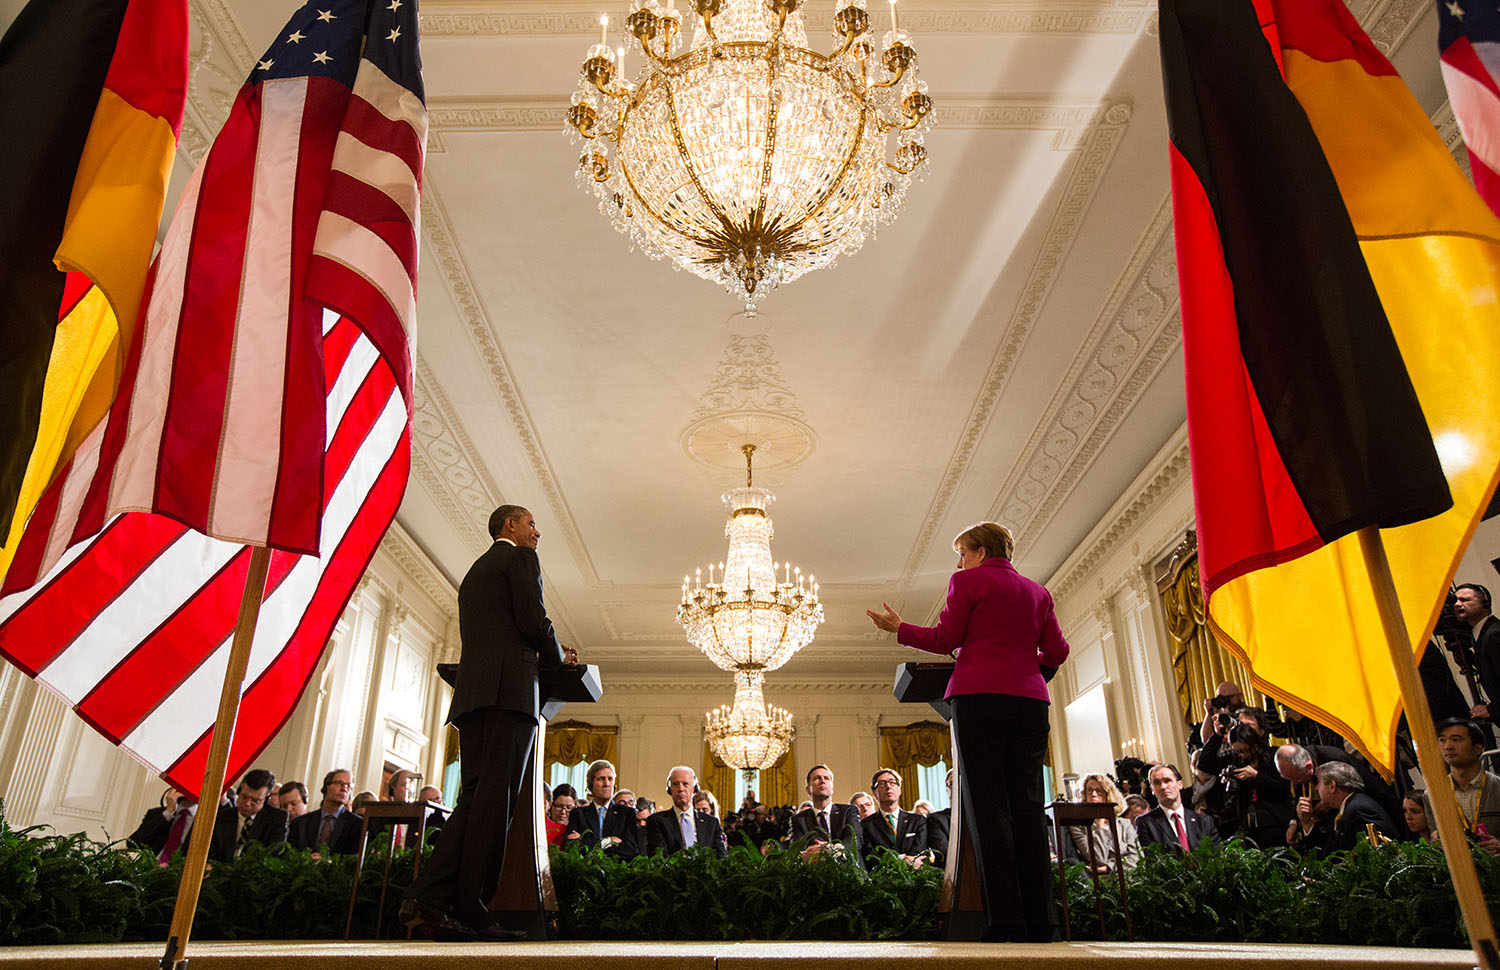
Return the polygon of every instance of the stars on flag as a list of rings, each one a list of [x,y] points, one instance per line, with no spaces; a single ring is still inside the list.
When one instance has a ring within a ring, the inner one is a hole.
[[[392,0],[386,9],[396,13],[403,4],[403,0]]]
[[[319,9],[318,20],[324,22],[332,22],[336,17],[331,10],[323,10]]]
[[[389,41],[396,41],[399,39],[401,32],[399,27],[397,27],[392,29],[386,38]]]
[[[333,60],[326,50],[314,54],[313,57],[314,62],[320,64],[326,64],[331,62]]]
[[[257,69],[263,71],[269,71],[274,64],[274,60],[266,59],[258,62]]]
[[[300,43],[300,41],[306,37],[300,30],[294,30],[286,39],[288,43]]]
[[[1452,16],[1461,21],[1463,20],[1465,13],[1458,0],[1449,0],[1445,5]]]

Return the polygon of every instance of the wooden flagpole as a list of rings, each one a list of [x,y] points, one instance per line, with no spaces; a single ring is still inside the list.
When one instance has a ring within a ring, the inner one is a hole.
[[[161,970],[181,970],[187,963],[185,952],[196,911],[225,775],[244,680],[264,590],[270,555],[269,547],[255,546],[252,552],[205,769],[195,822],[192,829],[165,952],[159,964]]]
[[[1380,615],[1407,718],[1416,745],[1418,757],[1441,842],[1470,940],[1481,970],[1500,970],[1500,956],[1494,926],[1483,896],[1466,831],[1461,820],[1452,784],[1438,747],[1433,718],[1421,683],[1382,538],[1377,527],[1368,527],[1358,531],[1361,549],[1373,584]]]

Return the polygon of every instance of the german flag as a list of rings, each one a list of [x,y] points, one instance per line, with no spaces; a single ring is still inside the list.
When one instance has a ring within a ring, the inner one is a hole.
[[[1257,687],[1343,733],[1375,763],[1390,769],[1401,702],[1356,530],[1378,527],[1388,552],[1414,652],[1425,646],[1454,568],[1500,475],[1500,222],[1470,187],[1404,83],[1338,0],[1160,0],[1161,51],[1172,146],[1171,165],[1191,448],[1203,587],[1211,629],[1246,664]]]
[[[0,127],[8,135],[0,158],[0,374],[0,540],[0,576],[4,572],[26,516],[60,464],[108,410],[144,288],[183,115],[187,72],[187,0],[32,0],[0,40]]]

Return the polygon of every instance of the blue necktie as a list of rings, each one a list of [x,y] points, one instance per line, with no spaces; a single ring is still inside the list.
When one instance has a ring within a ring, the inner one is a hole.
[[[606,806],[599,806],[597,809],[596,838],[602,840],[603,835],[602,831]]]

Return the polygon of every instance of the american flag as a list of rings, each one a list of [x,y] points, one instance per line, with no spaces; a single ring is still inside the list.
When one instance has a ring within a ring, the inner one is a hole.
[[[269,545],[273,552],[228,766],[229,779],[241,772],[287,719],[403,496],[410,466],[411,365],[417,267],[419,195],[427,124],[420,70],[416,0],[314,0],[297,11],[252,71],[208,155],[192,177],[157,257],[139,332],[116,403],[33,513],[0,593],[0,653],[66,700],[83,719],[183,791],[199,790],[251,545]]]
[[[1491,209],[1500,215],[1500,83],[1500,7],[1495,0],[1437,0],[1440,27],[1439,42],[1441,68],[1450,103],[1469,154],[1474,185]]]

